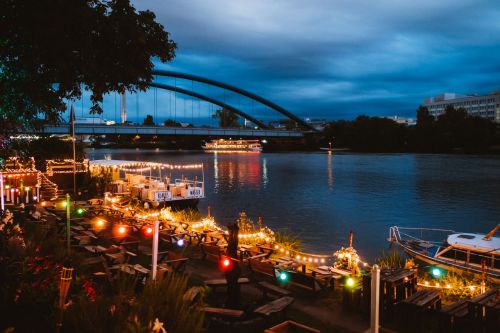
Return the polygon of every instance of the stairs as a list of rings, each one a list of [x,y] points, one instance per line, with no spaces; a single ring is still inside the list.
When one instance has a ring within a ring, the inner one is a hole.
[[[46,200],[53,200],[57,199],[58,195],[58,186],[47,177],[44,173],[40,172],[39,172],[37,178],[38,176],[38,184],[40,184],[40,197]]]

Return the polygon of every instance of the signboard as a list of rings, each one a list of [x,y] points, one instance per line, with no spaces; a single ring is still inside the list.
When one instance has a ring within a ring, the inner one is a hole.
[[[154,197],[153,201],[158,202],[166,201],[170,201],[172,199],[171,192],[167,191],[155,191],[154,193]]]

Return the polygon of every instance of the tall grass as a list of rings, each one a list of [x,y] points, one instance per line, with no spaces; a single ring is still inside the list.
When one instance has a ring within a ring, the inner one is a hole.
[[[383,251],[382,252],[380,257],[376,259],[377,264],[382,268],[404,268],[406,259],[404,255],[399,251],[398,250],[393,248],[389,252]]]

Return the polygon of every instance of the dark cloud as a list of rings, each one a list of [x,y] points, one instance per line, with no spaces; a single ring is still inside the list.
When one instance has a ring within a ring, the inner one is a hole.
[[[500,88],[500,10],[499,1],[479,0],[348,0],[245,0],[172,0],[166,1],[136,0],[136,8],[152,10],[179,45],[176,59],[170,64],[158,64],[158,68],[165,68],[204,76],[239,86],[263,96],[302,116],[330,118],[352,118],[360,114],[413,116],[415,110],[424,98],[441,92],[486,93]],[[222,92],[210,91],[213,96],[238,101],[238,97],[226,95]],[[153,99],[151,95],[142,97],[144,108],[152,107]],[[253,110],[258,116],[265,117],[269,114],[264,110]],[[158,95],[164,105],[169,93],[162,93]],[[178,96],[180,103],[193,103]]]

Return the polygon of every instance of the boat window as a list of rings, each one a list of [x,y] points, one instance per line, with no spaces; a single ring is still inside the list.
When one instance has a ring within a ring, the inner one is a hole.
[[[456,249],[452,249],[448,251],[440,255],[440,256],[445,258],[463,261],[467,261],[467,254],[465,251]]]
[[[482,260],[485,259],[486,259],[486,267],[490,267],[491,265],[491,256],[486,256],[472,251],[471,250],[469,259],[470,263],[476,264],[478,265],[482,265]]]
[[[475,237],[474,235],[470,235],[460,234],[462,235],[458,235],[457,238],[468,239],[474,239]]]

